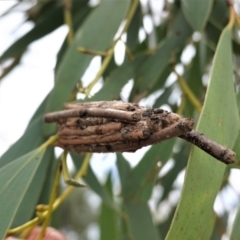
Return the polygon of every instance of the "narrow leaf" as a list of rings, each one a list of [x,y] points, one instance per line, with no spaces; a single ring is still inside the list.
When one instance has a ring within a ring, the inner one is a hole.
[[[127,46],[131,49],[129,50],[134,51],[136,47],[138,44],[138,37],[139,29],[142,24],[141,21],[142,21],[141,10],[140,4],[137,9],[129,26],[129,28],[127,32]]]
[[[64,102],[66,102],[70,94],[79,78],[83,75],[86,69],[93,57],[89,55],[79,53],[77,50],[78,47],[82,47],[87,49],[99,51],[104,51],[108,49],[113,41],[113,38],[126,14],[130,1],[119,1],[116,0],[112,1],[102,1],[89,15],[82,26],[77,31],[73,42],[64,55],[56,73],[56,84],[51,93],[48,104],[47,108],[47,112],[55,111],[62,108]],[[105,12],[114,12],[114,14],[109,15]],[[101,34],[99,34],[99,30],[101,30]]]
[[[197,31],[202,31],[208,19],[211,12],[212,6],[214,1],[212,0],[182,0],[182,9],[186,19],[196,32]]]
[[[235,217],[234,223],[232,228],[231,237],[230,235],[230,240],[239,240],[240,238],[240,208],[239,206],[237,213]]]
[[[101,211],[99,219],[100,230],[101,234],[100,235],[100,239],[103,240],[109,239],[116,240],[118,239],[118,218],[117,213],[104,202],[102,202],[101,207]],[[110,196],[111,196],[112,199],[112,189],[111,174],[109,174],[105,187],[108,191]]]
[[[73,14],[73,28],[74,32],[76,32],[78,28],[82,27],[81,26],[84,22],[89,13],[94,9],[88,5],[85,5],[85,6],[78,8],[75,14]],[[68,48],[68,44],[67,35],[66,37],[59,51],[58,51],[56,64],[55,67],[55,71],[57,70],[60,63],[64,54]],[[76,1],[79,2],[78,0]]]
[[[29,221],[33,214],[42,190],[45,180],[47,173],[47,169],[50,164],[54,159],[54,153],[53,148],[48,148],[45,153],[41,162],[38,167],[30,184],[18,209],[11,227],[12,228],[16,227],[23,224],[28,221]]]
[[[121,66],[113,71],[106,80],[106,81],[103,87],[96,95],[92,97],[89,101],[116,100],[120,99],[120,91],[125,84],[131,79],[134,78],[136,69],[140,66],[142,61],[143,61],[145,56],[144,55],[140,55],[132,62],[127,61]]]
[[[175,163],[172,169],[164,176],[160,179],[161,186],[163,187],[163,193],[159,201],[166,199],[170,192],[173,188],[174,181],[175,181],[178,175],[186,166],[190,148],[189,149],[189,144],[186,143],[181,146],[181,151],[174,155],[173,156],[174,161],[175,159]]]
[[[135,81],[133,89],[131,94],[130,101],[134,100],[135,95],[138,94],[141,98],[149,93],[154,86],[160,78],[161,74],[163,74],[169,64],[170,58],[179,51],[186,41],[188,37],[190,37],[192,31],[190,27],[184,18],[182,13],[180,10],[179,12],[174,20],[174,23],[172,27],[172,31],[169,33],[167,38],[161,42],[155,52],[149,56],[145,58],[143,62],[136,73]],[[162,81],[161,86],[165,85]]]
[[[129,221],[128,221],[131,238],[133,240],[144,240],[148,239],[155,240],[161,240],[161,239],[154,225],[153,224],[152,217],[148,206],[147,203],[143,204],[133,204],[128,202],[124,202],[124,208],[128,217]]]
[[[168,240],[179,239],[209,239],[213,229],[215,219],[215,215],[213,211],[213,204],[216,196],[220,188],[224,173],[226,168],[224,164],[219,162],[201,150],[193,146],[190,156],[185,177],[184,185],[179,205],[178,206],[169,232],[166,239]],[[198,131],[202,132],[210,138],[227,147],[232,148],[239,130],[239,119],[233,80],[233,73],[231,41],[231,29],[226,27],[222,33],[217,48],[213,62],[212,71],[208,88],[203,109],[197,128]]]
[[[158,162],[160,162],[164,165],[170,157],[174,143],[175,143],[175,139],[172,139],[153,146],[145,155],[136,167],[132,169],[131,173],[128,178],[128,181],[122,186],[123,190],[122,189],[122,194],[124,198],[128,198],[129,201],[134,202],[142,203],[143,202],[147,202],[151,196],[152,190],[155,184],[157,175],[158,175],[160,169],[157,165]]]
[[[118,172],[119,174],[122,187],[123,189],[125,185],[129,183],[129,177],[131,173],[131,168],[129,162],[124,158],[122,154],[118,153],[117,156],[117,164]]]
[[[11,224],[18,208],[31,182],[40,163],[44,153],[44,151],[39,151],[41,150],[37,149],[25,155],[6,165],[0,169],[0,184],[1,182],[0,191],[0,215],[2,216],[0,219],[0,239],[4,239],[5,235]]]

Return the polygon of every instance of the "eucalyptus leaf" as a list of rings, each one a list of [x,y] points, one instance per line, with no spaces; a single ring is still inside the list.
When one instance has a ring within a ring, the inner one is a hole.
[[[47,175],[47,169],[48,167],[54,159],[53,157],[54,155],[53,148],[48,148],[43,157],[41,162],[38,167],[26,192],[21,203],[15,216],[11,227],[13,228],[21,225],[30,220],[33,215],[36,206],[39,198],[42,191],[44,182]]]
[[[120,179],[122,187],[122,188],[129,183],[128,180],[129,182],[129,177],[131,173],[131,168],[129,162],[124,158],[122,154],[118,153],[117,156],[117,166]]]
[[[136,167],[132,169],[132,170],[127,179],[128,179],[122,187],[122,192],[123,198],[125,198],[132,202],[141,203],[147,202],[151,196],[153,187],[154,187],[158,173],[159,173],[160,168],[157,164],[158,162],[163,165],[165,164],[170,157],[172,153],[172,149],[175,142],[175,138],[170,140],[166,141],[153,146],[151,148],[145,155]]]
[[[144,240],[148,239],[155,240],[160,240],[162,239],[157,231],[157,230],[153,224],[152,219],[149,208],[147,204],[148,203],[140,204],[133,204],[125,201],[124,204],[124,208],[128,217],[128,224],[131,237],[132,236],[131,240]]]
[[[169,194],[174,188],[174,186],[173,185],[177,178],[180,172],[183,171],[186,166],[188,158],[190,148],[189,144],[184,143],[186,144],[180,144],[180,152],[177,153],[172,156],[172,157],[174,160],[174,166],[169,170],[167,174],[160,178],[159,179],[158,181],[160,185],[161,185],[163,189],[163,193],[159,200],[159,202],[166,200],[169,195]]]
[[[118,238],[118,218],[117,213],[104,202],[102,202],[101,206],[101,210],[99,218],[100,232],[100,238],[101,240],[110,239],[114,240],[115,239],[117,240]],[[111,198],[113,198],[112,187],[111,174],[109,174],[105,186],[108,191]]]
[[[192,32],[181,11],[179,11],[174,20],[173,24],[172,29],[167,38],[162,41],[158,46],[156,50],[143,61],[136,74],[134,86],[131,93],[130,101],[135,101],[140,98],[146,96],[159,79],[161,75],[169,64],[171,56],[177,53],[180,48],[186,41],[190,36]]]
[[[236,240],[240,239],[240,226],[239,228],[240,224],[240,207],[239,207],[236,215],[235,218],[232,228],[231,237],[230,235],[230,240]]]
[[[190,25],[192,26],[195,31],[202,31],[208,19],[212,9],[213,3],[215,1],[211,0],[182,0],[182,9],[185,16]]]
[[[225,165],[217,161],[210,156],[193,146],[190,155],[186,172],[184,185],[179,205],[178,205],[170,230],[167,235],[166,240],[174,239],[178,238],[183,239],[209,239],[211,235],[215,219],[215,215],[213,211],[213,204],[216,196],[220,188],[225,169]],[[205,99],[204,106],[197,126],[197,130],[204,133],[210,138],[230,148],[232,148],[238,133],[240,125],[239,122],[238,109],[236,101],[236,96],[234,88],[232,66],[231,35],[231,29],[227,26],[223,31],[220,38],[214,58],[212,70],[209,84]],[[218,106],[221,102],[221,107]]]
[[[6,165],[0,169],[0,181],[2,184],[0,187],[0,213],[2,217],[0,219],[0,239],[4,239],[5,236],[9,228],[25,194],[35,174],[38,167],[41,163],[42,158],[44,154],[44,150],[37,149],[21,157]]]

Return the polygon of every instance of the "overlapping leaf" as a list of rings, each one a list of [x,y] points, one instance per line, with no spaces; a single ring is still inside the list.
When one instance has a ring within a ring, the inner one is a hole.
[[[208,19],[211,12],[212,6],[214,1],[212,0],[194,0],[196,1],[188,0],[182,0],[182,9],[185,16],[190,25],[192,26],[195,31],[202,31],[202,30]]]

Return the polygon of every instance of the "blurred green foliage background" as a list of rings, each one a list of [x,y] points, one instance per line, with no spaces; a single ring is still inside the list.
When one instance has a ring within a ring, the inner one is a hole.
[[[34,27],[13,43],[0,57],[0,61],[3,66],[0,77],[1,81],[19,65],[30,44],[66,24],[69,30],[58,53],[55,67],[54,86],[34,114],[23,136],[0,157],[0,238],[3,239],[9,228],[14,228],[27,222],[35,216],[35,205],[40,204],[48,204],[53,180],[57,169],[58,157],[54,148],[43,144],[56,132],[56,126],[46,126],[42,120],[45,113],[63,109],[64,103],[74,101],[99,101],[124,100],[155,108],[164,107],[183,116],[194,118],[196,122],[196,129],[217,142],[235,151],[237,155],[235,164],[226,166],[200,150],[179,139],[173,139],[147,148],[136,155],[126,154],[92,155],[87,174],[82,180],[89,186],[85,189],[75,189],[53,214],[51,225],[63,231],[69,239],[134,240],[217,239],[240,239],[240,216],[239,200],[231,202],[227,197],[230,188],[239,199],[239,182],[232,183],[229,178],[233,172],[239,174],[240,159],[239,110],[240,99],[239,88],[239,59],[240,49],[239,34],[240,20],[237,14],[240,8],[238,1],[233,4],[224,0],[180,0],[171,1],[105,0],[99,1],[77,0],[40,0],[36,1],[19,1],[4,13],[1,18],[10,14],[27,2],[27,7],[23,8],[27,21],[34,23]],[[89,83],[81,78],[91,70],[90,64],[97,58],[101,60],[97,75]],[[72,169],[73,174],[81,168],[85,156],[71,153],[71,158],[74,165]],[[99,178],[98,166],[112,160],[112,165],[102,172],[103,178]],[[217,207],[213,207],[217,197],[226,199]],[[68,188],[61,184],[60,196]],[[137,164],[131,164],[131,158],[134,162],[138,158]],[[49,48],[55,43],[49,41]],[[228,204],[234,205],[230,210]],[[121,55],[122,61],[118,60]]]

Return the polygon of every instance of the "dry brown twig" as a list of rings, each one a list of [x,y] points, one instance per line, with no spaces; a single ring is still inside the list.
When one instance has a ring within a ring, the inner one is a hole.
[[[174,137],[179,137],[197,146],[215,158],[227,164],[235,162],[235,153],[230,150],[207,138],[202,134],[192,130],[194,122],[191,118],[182,118],[178,115],[161,109],[149,109],[142,107],[135,103],[127,103],[119,101],[102,102],[90,102],[75,104],[70,104],[66,105],[66,110],[52,113],[45,115],[45,122],[49,123],[56,122],[58,125],[58,140],[56,145],[66,150],[79,153],[90,152],[133,152],[145,146],[155,144]]]

